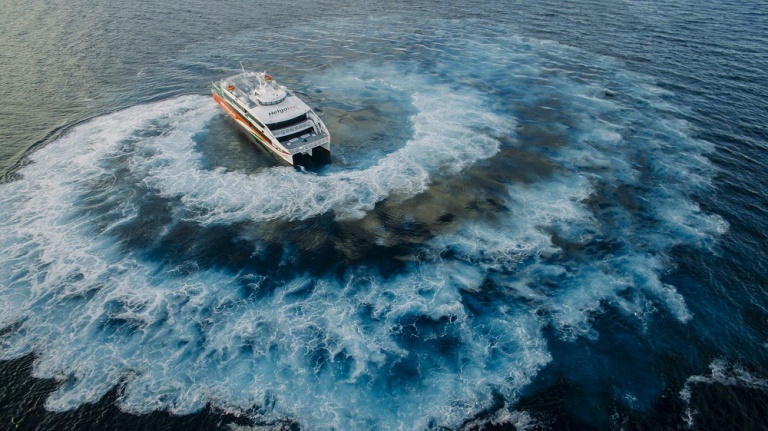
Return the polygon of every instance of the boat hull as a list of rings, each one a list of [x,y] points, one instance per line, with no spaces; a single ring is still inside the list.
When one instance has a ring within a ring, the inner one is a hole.
[[[231,104],[221,96],[213,89],[212,96],[215,101],[238,125],[249,137],[253,141],[260,145],[284,161],[292,165],[294,164],[293,156],[291,153],[279,148],[266,136],[252,124]]]

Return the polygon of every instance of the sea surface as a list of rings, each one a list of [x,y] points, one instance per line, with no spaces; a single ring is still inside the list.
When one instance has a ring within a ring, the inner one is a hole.
[[[7,0],[0,21],[0,428],[11,430],[123,430],[146,429],[257,430],[591,430],[768,430],[768,2],[751,0],[713,2],[673,0],[381,1],[318,0],[314,2]],[[247,139],[210,98],[210,84],[243,68],[268,72],[315,107],[333,135],[331,163],[294,168],[282,164]]]

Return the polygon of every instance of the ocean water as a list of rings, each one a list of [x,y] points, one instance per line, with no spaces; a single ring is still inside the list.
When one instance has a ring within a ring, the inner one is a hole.
[[[768,212],[766,154],[768,147],[768,15],[765,2],[578,1],[395,3],[324,1],[303,5],[191,1],[170,6],[139,2],[11,2],[0,20],[0,96],[0,170],[0,423],[9,429],[290,429],[315,430],[764,429],[768,428]],[[238,72],[242,68],[268,71],[314,106],[333,136],[331,164],[296,168],[284,166],[247,140],[208,95],[210,82]]]

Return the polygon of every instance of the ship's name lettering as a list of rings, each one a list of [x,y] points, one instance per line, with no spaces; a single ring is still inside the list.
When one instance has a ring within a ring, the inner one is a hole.
[[[290,110],[295,109],[298,107],[294,105],[295,106],[292,106],[284,108],[269,112],[268,115],[270,116],[278,114],[283,113]]]

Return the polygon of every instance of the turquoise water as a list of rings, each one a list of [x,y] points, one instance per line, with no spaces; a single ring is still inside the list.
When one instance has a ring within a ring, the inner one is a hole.
[[[458,2],[432,6],[327,2],[301,6],[188,3],[177,6],[148,6],[140,3],[12,4],[3,21],[2,95],[6,101],[0,119],[4,181],[0,186],[0,345],[3,421],[27,429],[292,427],[302,429],[759,429],[766,404],[768,327],[765,218],[766,87],[760,78],[767,62],[765,17],[759,3],[726,3],[715,6],[645,1],[624,3],[539,1],[531,4]],[[249,142],[209,97],[208,83],[239,71],[240,65],[266,71],[297,92],[322,116],[333,137],[331,164],[310,169],[282,166]]]

